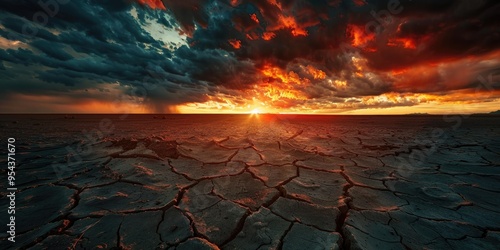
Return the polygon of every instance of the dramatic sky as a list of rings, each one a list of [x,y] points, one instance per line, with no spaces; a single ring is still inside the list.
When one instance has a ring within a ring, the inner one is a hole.
[[[0,112],[67,113],[157,112],[204,113],[243,113],[253,111],[283,113],[405,114],[410,113],[458,113],[489,112],[500,108],[500,2],[496,0],[327,0],[318,1],[292,0],[37,0],[1,0],[0,7]]]

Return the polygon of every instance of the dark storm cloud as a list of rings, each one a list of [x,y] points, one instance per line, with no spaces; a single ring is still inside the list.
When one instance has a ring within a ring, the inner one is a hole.
[[[61,44],[52,43],[46,40],[37,40],[31,43],[31,45],[35,48],[41,51],[47,55],[48,56],[58,60],[65,61],[69,60],[73,58],[70,54],[66,52],[61,48]]]
[[[187,62],[185,63],[186,67],[185,69],[193,79],[214,83],[218,85],[222,85],[230,88],[241,89],[247,88],[251,84],[255,82],[256,71],[254,68],[252,63],[247,61],[236,60],[231,54],[224,50],[211,50],[207,49],[202,51],[198,51],[192,50],[185,46],[183,46],[176,51],[176,56],[180,58],[189,58]]]
[[[492,52],[499,48],[500,40],[500,22],[498,18],[500,11],[500,4],[496,1],[451,1],[454,3],[439,5],[439,0],[435,6],[429,4],[427,8],[417,8],[414,3],[402,12],[403,21],[399,26],[399,31],[395,33],[394,37],[411,39],[421,45],[415,52],[386,46],[380,46],[378,52],[366,54],[370,61],[370,66],[377,69],[386,70],[397,68],[404,68],[423,63],[435,63],[452,59],[457,59],[471,55],[476,56]],[[418,16],[412,14],[426,10],[430,12],[425,16]],[[398,58],[398,60],[391,59]]]
[[[208,24],[208,19],[210,15],[209,11],[205,10],[206,6],[210,1],[206,0],[184,0],[180,1],[176,0],[164,0],[163,2],[165,7],[171,10],[174,16],[186,33],[191,35],[194,31],[195,27],[195,22],[205,28]]]
[[[12,40],[18,40],[27,46],[0,49],[0,79],[16,80],[16,69],[24,69],[37,81],[47,84],[42,88],[34,88],[41,94],[58,92],[67,86],[66,91],[99,88],[104,84],[117,83],[127,88],[128,93],[147,82],[159,86],[147,96],[152,106],[170,105],[203,101],[210,95],[249,89],[256,83],[282,81],[276,77],[264,77],[260,72],[270,65],[292,72],[311,83],[308,88],[301,86],[294,87],[310,98],[334,99],[381,94],[390,91],[408,90],[422,92],[449,90],[471,86],[473,82],[448,85],[423,85],[410,81],[411,76],[400,77],[404,83],[394,84],[395,79],[383,75],[388,72],[444,62],[455,61],[465,57],[487,55],[499,49],[500,39],[499,21],[500,5],[498,1],[432,0],[368,0],[362,1],[340,0],[309,1],[303,0],[225,0],[221,1],[205,0],[162,1],[166,10],[154,10],[127,0],[105,1],[92,0],[74,1],[58,5],[59,11],[44,25],[34,24],[33,15],[45,10],[35,0],[5,0],[0,2],[1,25],[0,36]],[[187,45],[173,47],[159,40],[143,28],[152,20],[162,25],[164,29],[176,29],[187,35]],[[366,40],[362,46],[353,46],[354,35],[349,31],[352,24],[364,30],[367,24],[377,25],[381,32]],[[30,82],[24,87],[6,86],[3,93],[34,93],[27,88],[36,84]],[[326,73],[326,78],[315,79],[300,66],[311,66]],[[435,72],[426,74],[427,80],[443,82],[447,79]],[[345,89],[332,85],[328,80],[349,82]],[[402,9],[388,19],[384,19],[395,5]],[[367,59],[362,66],[356,65],[353,56]],[[396,41],[407,41],[416,48],[404,48]],[[24,34],[27,27],[37,32],[34,36]],[[138,9],[135,16],[130,13],[134,5]],[[368,77],[360,71],[373,72]],[[478,74],[499,66],[493,65]],[[346,51],[346,44],[353,47]]]
[[[368,65],[373,69],[384,71],[405,68],[424,63],[437,63],[466,56],[486,54],[497,49],[500,41],[498,18],[493,18],[500,13],[500,5],[495,1],[456,1],[452,0],[434,1],[413,1],[407,0],[365,1],[365,5],[359,6],[350,1],[341,1],[336,3],[331,1],[278,1],[279,7],[266,0],[237,1],[238,5],[222,14],[218,13],[215,18],[211,18],[208,27],[196,30],[190,40],[194,49],[221,48],[234,51],[239,59],[250,59],[258,66],[263,62],[270,62],[284,68],[295,60],[304,59],[323,64],[330,73],[334,74],[348,66],[344,60],[337,60],[345,51],[338,47],[343,43],[350,43],[350,37],[346,33],[347,25],[354,24],[364,26],[371,23],[381,26],[382,32],[371,43],[378,48],[375,53],[358,50],[369,59]],[[284,15],[294,17],[297,27],[307,31],[307,36],[296,36],[292,35],[293,27],[287,27],[274,31],[274,38],[268,41],[261,39],[262,35],[272,27],[280,27],[280,18]],[[418,50],[413,51],[393,46],[388,46],[389,40],[398,38],[411,39],[420,46]],[[382,19],[392,4],[402,11],[390,16],[392,23],[386,27]],[[213,9],[213,3],[206,3],[204,8],[196,8],[196,15],[204,16]],[[239,39],[242,44],[241,49],[233,49],[228,42],[229,39]],[[250,17],[254,14],[258,22]],[[197,23],[192,18],[189,23]],[[389,26],[393,26],[392,31]]]
[[[155,93],[164,91],[182,96],[206,96],[203,90],[190,91],[189,88],[194,86],[198,80],[188,78],[185,73],[191,66],[177,64],[170,60],[173,56],[164,43],[155,39],[141,27],[148,19],[152,19],[168,28],[172,26],[165,13],[149,9],[139,8],[136,20],[128,11],[132,8],[129,1],[74,1],[59,5],[59,12],[44,26],[36,24],[30,21],[34,14],[43,10],[35,1],[3,1],[0,5],[2,19],[0,23],[6,28],[0,31],[0,35],[8,39],[17,40],[29,45],[29,48],[6,49],[0,50],[0,59],[12,67],[25,66],[26,73],[45,83],[46,87],[38,88],[40,94],[54,94],[51,90],[61,91],[58,85],[66,85],[69,91],[90,88],[98,88],[105,83],[116,83],[133,88],[141,88],[147,82],[159,85]],[[159,96],[151,92],[147,97],[150,102],[154,103],[158,101],[168,104],[183,103],[191,98],[184,100],[170,96]],[[28,83],[24,87],[19,87],[3,84],[3,95],[10,93],[32,93]],[[25,27],[36,27],[36,36],[24,34]],[[12,73],[1,73],[0,78],[7,79],[17,78]],[[116,97],[110,96],[111,100]]]

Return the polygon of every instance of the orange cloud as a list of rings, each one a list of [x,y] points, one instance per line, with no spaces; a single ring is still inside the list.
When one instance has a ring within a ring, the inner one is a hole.
[[[252,90],[244,92],[241,96],[224,96],[219,94],[209,98],[209,101],[202,103],[192,103],[179,106],[179,111],[185,113],[248,113],[257,108],[260,112],[283,113],[335,113],[360,114],[404,114],[424,112],[434,114],[463,114],[495,111],[500,103],[500,90],[490,91],[463,90],[459,91],[452,91],[441,94],[398,93],[390,92],[379,95],[347,98],[342,102],[333,102],[326,100],[317,100],[313,102],[302,92],[283,84],[259,84]]]
[[[325,79],[326,77],[326,73],[324,71],[317,69],[314,67],[310,65],[306,67],[308,73],[315,79]]]
[[[239,5],[239,0],[230,0],[230,4],[234,7],[238,5]]]
[[[273,5],[277,7],[281,10],[283,10],[282,5],[281,7],[281,3],[276,0],[267,0],[267,2],[271,4],[272,5]]]
[[[263,89],[264,96],[268,98],[272,101],[279,101],[284,99],[295,100],[307,100],[308,98],[305,94],[288,86],[279,85],[275,85],[269,84],[270,85],[266,85],[259,87]]]
[[[272,39],[276,36],[275,33],[271,32],[264,32],[262,36],[262,39],[268,41]]]
[[[146,5],[150,7],[151,8],[155,9],[159,9],[166,10],[166,9],[162,1],[160,0],[136,0],[142,5]]]
[[[292,35],[295,36],[307,36],[307,31],[303,28],[298,25],[294,17],[290,16],[280,16],[279,21],[280,24],[286,28],[291,29]]]
[[[355,5],[359,6],[363,6],[367,4],[366,3],[364,0],[354,0],[352,1],[356,4]]]
[[[408,49],[416,49],[416,43],[413,39],[407,38],[398,38],[394,39],[390,39],[388,43],[388,46],[401,47]]]
[[[250,17],[254,22],[259,23],[259,19],[258,19],[256,14],[251,14]]]
[[[303,84],[305,80],[307,80],[308,79],[301,80],[297,73],[293,71],[286,72],[278,67],[274,67],[274,66],[267,64],[269,65],[265,65],[261,72],[264,76],[276,79],[279,79],[282,83],[299,85]]]
[[[365,30],[363,26],[352,25],[348,25],[346,30],[348,37],[352,38],[351,44],[356,47],[362,47],[366,46],[369,42],[374,40],[375,39],[375,35],[374,33],[366,34]]]
[[[69,96],[37,95],[15,94],[0,102],[0,106],[7,107],[3,102],[8,101],[12,102],[14,100],[18,101],[19,105],[10,105],[7,109],[3,109],[3,112],[14,113],[45,113],[49,110],[54,113],[102,113],[106,114],[113,113],[149,113],[154,112],[154,110],[141,103],[137,103],[118,100],[109,100],[80,99],[76,100]]]
[[[228,42],[236,49],[240,49],[241,47],[241,41],[236,39],[230,39]]]
[[[308,34],[307,30],[302,26],[298,24],[294,16],[289,16],[281,14],[280,14],[278,18],[277,22],[267,27],[266,33],[267,32],[272,32],[280,30],[287,29],[291,32],[293,36],[307,36]]]
[[[261,71],[262,75],[266,77],[273,79],[268,82],[256,85],[256,87],[260,93],[264,93],[260,100],[267,100],[272,102],[281,101],[286,102],[285,98],[286,99],[291,100],[307,100],[308,98],[306,94],[299,89],[306,87],[310,85],[310,81],[308,79],[302,78],[294,71],[286,71],[272,65],[268,64],[263,67]],[[318,70],[311,66],[311,71],[319,77],[322,77],[321,70]]]

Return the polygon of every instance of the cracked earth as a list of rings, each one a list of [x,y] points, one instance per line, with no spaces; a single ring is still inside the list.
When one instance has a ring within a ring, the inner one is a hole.
[[[86,117],[78,116],[72,122],[56,116],[50,118],[2,117],[2,132],[14,134],[20,125],[25,128],[17,140],[18,164],[16,176],[17,200],[16,243],[12,246],[6,239],[5,229],[0,234],[0,248],[43,249],[373,249],[494,249],[500,245],[500,129],[496,125],[500,118],[490,117],[469,117],[459,126],[444,122],[442,117],[318,117],[262,115],[258,116],[170,116],[161,121],[147,116],[132,116],[123,121],[113,116],[114,128],[110,133],[94,134],[96,140],[81,139],[82,131],[93,131],[105,116]],[[7,211],[6,185],[2,181],[1,211]]]

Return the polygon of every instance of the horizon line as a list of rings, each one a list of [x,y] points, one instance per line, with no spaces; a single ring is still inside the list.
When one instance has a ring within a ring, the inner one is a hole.
[[[0,113],[0,115],[255,115],[300,115],[323,116],[433,116],[456,115],[499,115],[496,110],[492,112],[482,113],[441,113],[437,114],[429,113],[417,113],[395,114],[360,114],[338,113],[259,113],[257,114],[249,112],[250,113]]]

